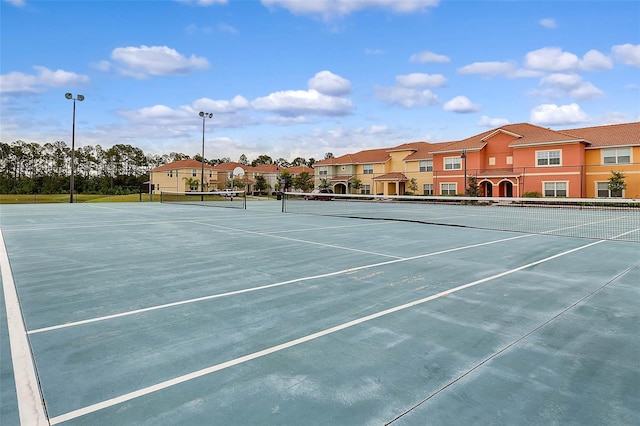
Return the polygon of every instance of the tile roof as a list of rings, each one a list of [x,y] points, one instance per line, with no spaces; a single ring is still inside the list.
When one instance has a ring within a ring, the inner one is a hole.
[[[402,181],[406,181],[409,179],[403,173],[397,172],[391,172],[375,177],[374,176],[374,180],[385,180]]]
[[[596,148],[614,146],[640,146],[640,122],[634,122],[630,123],[619,124],[563,130],[559,132],[576,137],[582,138],[590,143],[590,148]]]
[[[389,148],[382,148],[378,149],[374,149],[361,151],[356,153],[348,154],[333,158],[318,161],[313,165],[328,165],[351,164],[378,163],[383,163],[388,161],[390,157],[388,152]]]
[[[166,164],[155,168],[150,171],[155,172],[168,170],[185,169],[202,169],[202,162],[192,159],[184,159],[186,160],[181,160]],[[204,164],[204,169],[213,169],[214,167],[210,165]]]

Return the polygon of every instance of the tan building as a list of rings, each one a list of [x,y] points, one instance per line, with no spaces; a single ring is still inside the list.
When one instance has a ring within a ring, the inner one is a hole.
[[[215,191],[227,189],[245,190],[249,195],[256,191],[255,186],[258,176],[264,177],[267,187],[267,191],[270,192],[279,189],[279,174],[285,169],[294,176],[304,171],[313,176],[314,169],[306,166],[292,167],[281,170],[276,164],[261,165],[253,167],[234,162],[221,163],[215,166],[211,166],[192,159],[187,159],[173,162],[153,169],[150,173],[150,182],[153,193],[158,194],[162,191],[186,192],[191,191]],[[204,185],[201,184],[203,172],[204,169]]]

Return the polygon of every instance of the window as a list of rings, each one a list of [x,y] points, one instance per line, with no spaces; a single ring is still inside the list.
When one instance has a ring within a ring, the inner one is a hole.
[[[597,182],[597,197],[604,197],[602,198],[611,197],[621,197],[623,196],[622,191],[617,191],[613,192],[609,190],[608,185],[608,181],[603,181],[605,182]]]
[[[364,164],[363,167],[363,174],[373,174],[373,164]]]
[[[602,164],[629,164],[631,161],[631,148],[619,148],[617,149],[608,149],[602,150]]]
[[[512,165],[513,163],[513,156],[507,156],[506,159],[506,164],[508,165]]]
[[[456,195],[457,191],[457,184],[455,183],[441,183],[441,191],[441,195]]]
[[[361,185],[360,192],[362,194],[371,194],[371,192],[370,185],[366,184],[368,185]]]
[[[540,151],[536,152],[537,164],[539,166],[552,166],[561,164],[561,150],[555,150],[553,151]]]
[[[544,185],[544,197],[564,197],[568,196],[567,186],[567,182],[544,182],[543,187]]]
[[[192,169],[192,175],[193,177],[197,176],[197,171],[196,169]]]
[[[462,168],[462,164],[461,159],[460,157],[448,157],[444,159],[444,169],[447,170],[459,170]]]
[[[171,169],[167,174],[168,177],[172,177],[173,176],[173,172]]]
[[[421,161],[419,165],[419,171],[422,172],[432,172],[433,170],[433,160],[424,160],[426,161]]]
[[[433,184],[424,184],[423,187],[423,195],[433,195]]]
[[[496,162],[496,161],[495,157],[489,157],[488,162],[490,166],[495,166]]]
[[[319,169],[319,175],[324,175],[325,177],[328,173],[327,167],[322,167],[320,168]]]

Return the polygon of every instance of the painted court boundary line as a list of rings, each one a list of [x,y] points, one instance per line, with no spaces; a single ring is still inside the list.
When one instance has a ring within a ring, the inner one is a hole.
[[[252,292],[323,278],[356,272],[356,271],[424,258],[498,243],[533,236],[531,235],[521,235],[519,236],[496,240],[424,254],[406,258],[400,258],[388,261],[360,266],[323,274],[299,278],[251,288],[216,294],[159,305],[114,314],[83,320],[35,329],[28,331],[27,334],[35,334],[82,325],[97,322],[128,316],[148,312],[169,308],[177,306]]]
[[[49,425],[44,406],[30,345],[28,339],[10,264],[2,232],[0,228],[0,266],[4,295],[11,356],[12,360],[19,416],[21,424],[30,426]]]
[[[225,362],[181,376],[110,399],[51,418],[51,426],[70,420],[144,396],[194,379],[253,360],[317,339],[360,324],[400,311],[423,304],[428,302],[486,282],[507,276],[517,272],[590,247],[601,243],[606,240],[600,240],[565,251],[528,264],[459,286],[439,293],[360,318],[287,342],[277,345]]]

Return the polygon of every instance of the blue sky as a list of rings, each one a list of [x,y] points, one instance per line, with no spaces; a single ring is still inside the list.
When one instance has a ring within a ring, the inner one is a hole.
[[[43,144],[60,140],[71,143],[72,102],[65,99],[65,92],[85,95],[85,101],[77,103],[76,145],[111,146],[118,143],[139,147],[147,154],[183,153],[193,156],[202,152],[202,110],[215,116],[206,120],[205,157],[238,159],[243,153],[251,160],[262,154],[290,160],[298,157],[322,159],[328,151],[336,155],[415,141],[441,142],[461,139],[507,123],[527,122],[556,129],[640,121],[640,1],[278,0],[57,1],[1,0],[0,107],[0,141],[8,143],[18,140]]]

